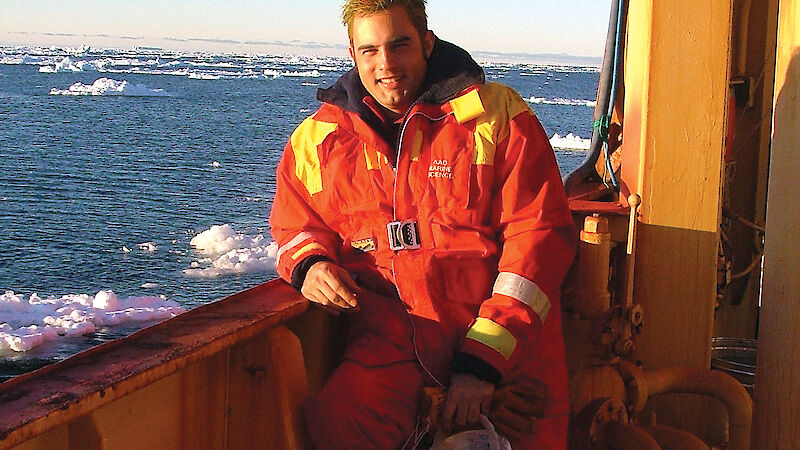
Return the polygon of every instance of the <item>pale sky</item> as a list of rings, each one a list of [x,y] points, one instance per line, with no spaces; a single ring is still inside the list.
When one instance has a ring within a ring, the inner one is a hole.
[[[339,19],[340,0],[321,1],[259,0],[0,0],[0,44],[11,45],[23,44],[110,47],[154,46],[170,49],[220,51],[263,52],[265,43],[296,40],[330,44],[315,53],[344,54],[342,47],[347,43],[346,32]],[[501,0],[496,2],[473,0],[428,0],[429,27],[441,38],[455,43],[470,51],[541,53],[566,53],[579,56],[602,56],[611,0]],[[297,53],[307,53],[305,48],[297,47]]]

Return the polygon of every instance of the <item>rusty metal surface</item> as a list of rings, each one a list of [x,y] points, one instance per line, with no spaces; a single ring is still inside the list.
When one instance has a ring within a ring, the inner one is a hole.
[[[187,312],[172,319],[142,330],[130,336],[100,345],[65,360],[0,384],[0,448],[18,443],[28,437],[66,422],[79,415],[170,374],[192,362],[227,348],[285,320],[303,313],[308,307],[307,302],[293,289],[282,281],[275,280]],[[29,430],[19,430],[36,422],[42,422]]]
[[[574,213],[590,214],[595,213],[606,215],[629,215],[630,208],[615,202],[595,201],[571,198],[568,200],[570,210]]]

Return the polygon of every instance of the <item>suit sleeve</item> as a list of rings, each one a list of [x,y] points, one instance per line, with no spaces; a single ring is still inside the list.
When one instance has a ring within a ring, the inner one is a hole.
[[[480,360],[486,362],[503,376],[513,367],[520,356],[519,341],[536,345],[543,326],[562,326],[548,322],[554,320],[549,313],[552,308],[560,308],[559,294],[560,286],[573,259],[576,246],[576,235],[555,157],[543,128],[533,113],[515,93],[510,93],[507,105],[509,116],[507,137],[498,142],[495,160],[496,186],[493,201],[493,216],[502,250],[498,266],[499,274],[494,284],[491,297],[482,303],[479,313],[468,332],[458,360]]]
[[[309,131],[303,126],[311,119],[307,119],[295,132],[286,146],[276,173],[276,191],[270,216],[271,233],[278,246],[276,267],[280,277],[290,283],[294,282],[292,274],[304,260],[321,260],[325,259],[336,261],[341,242],[339,235],[328,227],[320,212],[314,205],[314,196],[320,194],[322,188],[319,173],[319,142],[303,138],[297,134]]]

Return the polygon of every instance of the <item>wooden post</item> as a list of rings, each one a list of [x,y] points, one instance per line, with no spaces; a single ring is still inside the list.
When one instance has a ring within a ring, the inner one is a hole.
[[[800,402],[800,361],[797,351],[800,345],[800,253],[800,209],[797,202],[800,192],[798,177],[800,173],[800,68],[800,0],[781,0],[779,6],[778,40],[775,85],[775,102],[768,195],[763,295],[759,333],[758,358],[755,385],[755,403],[753,449],[800,449],[800,411],[797,406]]]
[[[622,170],[623,195],[638,194],[641,198],[636,246],[634,302],[643,306],[645,321],[634,356],[649,370],[679,364],[708,369],[716,286],[716,265],[719,221],[721,212],[720,181],[726,122],[732,1],[647,0],[630,3],[626,54],[624,146]],[[693,402],[653,399],[659,422],[704,435],[706,409]]]

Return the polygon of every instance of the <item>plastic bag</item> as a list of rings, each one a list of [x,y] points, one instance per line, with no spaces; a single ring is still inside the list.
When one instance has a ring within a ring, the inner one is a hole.
[[[446,437],[440,430],[436,435],[431,450],[511,450],[511,446],[508,440],[496,432],[494,427],[485,415],[480,415],[480,421],[485,429],[471,430],[465,431]]]

